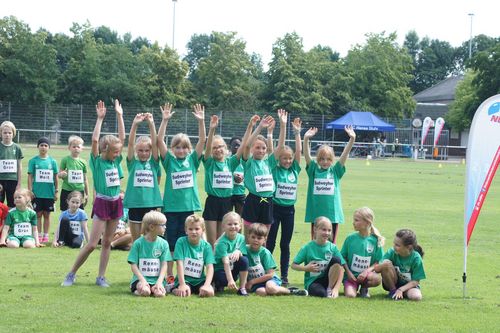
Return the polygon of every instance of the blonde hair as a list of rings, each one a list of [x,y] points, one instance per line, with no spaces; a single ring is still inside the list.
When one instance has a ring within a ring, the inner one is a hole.
[[[227,223],[230,219],[234,219],[238,221],[241,227],[241,216],[237,213],[232,211],[225,214],[222,219],[222,223],[223,225]]]
[[[248,231],[248,235],[252,235],[253,234],[257,236],[258,237],[267,237],[268,233],[268,229],[264,224],[260,223],[252,223],[249,228]]]
[[[145,235],[150,229],[151,226],[154,225],[165,224],[166,222],[166,218],[164,214],[154,210],[152,210],[147,213],[144,216],[142,220],[141,229],[141,234]]]
[[[277,159],[281,158],[281,155],[285,153],[288,153],[292,155],[293,158],[294,153],[293,149],[290,146],[286,145],[279,151],[279,155],[275,157],[279,158]]]
[[[202,230],[205,231],[205,222],[203,218],[203,217],[202,217],[195,214],[188,216],[185,221],[185,228],[189,227],[187,226],[196,223],[200,223]]]
[[[226,150],[228,149],[227,145],[225,141],[222,137],[223,136],[218,135],[214,135],[212,142],[212,143],[216,141],[214,140],[218,140],[222,142],[222,144]]]
[[[332,222],[331,221],[328,217],[322,216],[318,216],[314,221],[314,229],[319,229],[320,227],[327,226],[331,226]]]
[[[76,135],[70,135],[68,139],[68,146],[71,146],[73,144],[83,145],[84,144],[84,140],[80,137]]]
[[[174,135],[171,141],[171,148],[174,148],[178,146],[183,146],[188,147],[190,151],[192,150],[192,146],[191,142],[189,138],[186,134],[182,133],[177,133],[179,134]]]
[[[105,135],[99,139],[99,151],[102,153],[108,152],[109,147],[113,145],[120,144],[121,144],[121,142],[119,138],[113,135]]]
[[[378,240],[377,244],[378,244],[379,248],[383,246],[385,242],[385,237],[382,236],[380,232],[374,225],[374,220],[375,218],[373,210],[368,207],[362,207],[355,210],[353,215],[358,214],[362,220],[370,224],[370,230],[371,234],[375,236]]]
[[[20,188],[15,190],[13,195],[14,197],[17,193],[18,194],[26,198],[27,200],[27,207],[31,209],[33,209],[32,204],[33,199],[34,201],[34,196],[33,192],[25,188]]]
[[[259,134],[255,139],[252,145],[252,147],[254,146],[257,141],[262,141],[266,146],[267,148],[267,143],[266,139],[263,135]]]
[[[136,140],[135,144],[147,144],[151,149],[152,147],[152,141],[150,137],[148,136],[142,135],[144,136],[139,136]]]
[[[16,135],[16,128],[14,124],[10,121],[5,121],[1,123],[0,127],[0,131],[3,132],[3,130],[6,126],[7,127],[11,129],[13,133],[13,137],[17,136]]]
[[[77,196],[81,203],[83,200],[83,194],[81,192],[77,191],[73,191],[68,194],[66,201],[68,202],[73,198]]]
[[[328,145],[324,144],[320,146],[321,147],[317,150],[317,154],[316,158],[317,160],[323,156],[323,155],[331,157],[332,161],[334,160],[335,156],[333,149]]]

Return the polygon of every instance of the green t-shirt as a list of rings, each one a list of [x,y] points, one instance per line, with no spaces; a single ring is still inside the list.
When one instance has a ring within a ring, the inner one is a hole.
[[[14,142],[10,145],[6,145],[0,142],[0,180],[17,180],[18,178],[17,171],[18,173],[18,160],[23,159],[23,154],[20,146]]]
[[[91,152],[90,157],[90,168],[93,174],[94,182],[94,187],[97,194],[103,195],[112,198],[118,197],[120,193],[120,181],[123,176],[123,171],[120,165],[123,156],[119,156],[113,161],[103,159],[99,156],[95,157]]]
[[[302,264],[307,265],[311,262],[314,262],[318,264],[320,268],[320,272],[305,272],[304,277],[304,288],[307,290],[314,281],[328,273],[326,270],[330,261],[334,256],[339,258],[342,265],[346,263],[344,260],[336,245],[328,241],[324,245],[319,245],[316,241],[312,240],[302,247],[292,262],[298,265]]]
[[[309,179],[307,196],[305,222],[314,223],[315,218],[322,216],[328,217],[334,223],[344,224],[344,217],[342,207],[340,181],[345,172],[345,167],[338,162],[329,168],[324,170],[320,168],[316,161],[312,161],[306,169]]]
[[[156,161],[152,158],[147,161],[143,162],[134,157],[131,161],[127,161],[128,176],[127,186],[123,203],[124,207],[131,208],[149,208],[160,207],[163,205],[158,183],[158,171],[160,168],[159,161]]]
[[[346,261],[349,268],[355,277],[374,264],[380,262],[384,253],[383,248],[377,244],[378,240],[376,236],[370,235],[367,237],[363,237],[357,232],[348,235],[342,246],[341,253],[343,257]],[[345,278],[347,278],[346,274]]]
[[[14,208],[9,211],[4,224],[9,226],[9,236],[14,236],[20,238],[28,236],[33,237],[33,227],[37,227],[37,216],[35,211],[28,208],[23,211]]]
[[[156,284],[161,268],[162,263],[165,262],[172,261],[172,257],[169,250],[168,242],[161,237],[157,237],[155,241],[151,242],[145,239],[143,235],[133,243],[127,259],[128,263],[137,265],[141,273],[149,284]],[[134,273],[133,275],[130,284],[132,284],[139,279]],[[165,280],[163,280],[163,285],[165,285]]]
[[[184,278],[186,283],[195,286],[199,285],[205,282],[206,277],[204,268],[207,265],[215,263],[212,247],[209,243],[202,239],[201,238],[197,246],[190,244],[187,235],[178,239],[174,251],[174,260],[179,260],[183,261],[184,271]],[[176,277],[175,286],[178,286],[178,277]]]
[[[252,158],[254,157],[249,157],[248,160],[242,160],[242,164],[244,168],[244,183],[249,192],[257,196],[262,197],[272,197],[275,189],[269,161],[269,159],[267,156],[261,160],[256,160]]]
[[[83,159],[79,157],[75,158],[71,156],[66,156],[61,160],[60,167],[60,171],[67,170],[67,177],[63,178],[62,189],[66,191],[78,191],[83,192],[85,188],[85,184],[84,182],[87,171],[87,162]]]
[[[223,270],[224,268],[222,261],[223,258],[228,256],[237,250],[241,251],[243,255],[247,255],[247,250],[244,236],[238,233],[235,238],[236,239],[230,240],[224,233],[220,238],[217,243],[215,249],[215,263],[214,270]],[[234,262],[230,262],[230,267],[232,271]]]
[[[183,212],[200,211],[201,207],[197,182],[197,173],[200,161],[195,150],[184,159],[178,159],[169,151],[162,162],[165,171],[166,177],[163,201],[163,212]]]
[[[249,263],[248,274],[248,281],[264,276],[270,270],[274,270],[277,266],[273,257],[271,253],[268,249],[263,246],[256,252],[252,251],[249,245],[247,245],[247,255]]]
[[[34,195],[38,198],[54,199],[55,194],[55,180],[57,176],[58,170],[57,162],[49,156],[45,158],[41,158],[40,156],[36,156],[29,160],[28,167],[28,174],[32,174],[33,182],[32,187]]]
[[[238,165],[233,172],[233,190],[232,195],[245,195],[244,174],[244,169],[240,158]],[[237,175],[241,176],[242,181],[238,183],[236,182],[235,177]]]
[[[421,257],[418,252],[413,250],[408,257],[402,257],[395,252],[393,248],[390,248],[385,254],[381,260],[390,260],[393,264],[396,270],[398,277],[398,285],[403,285],[411,281],[419,281],[425,279],[426,277],[423,266],[423,262]]]
[[[203,160],[205,168],[205,191],[210,195],[221,198],[227,198],[232,196],[233,190],[233,172],[238,166],[240,163],[234,154],[233,156],[226,158],[221,162],[215,160],[211,156]]]
[[[269,158],[269,164],[272,170],[273,179],[275,183],[275,194],[274,192],[273,202],[281,206],[291,206],[295,204],[297,199],[298,180],[298,176],[301,170],[299,163],[294,159],[291,166],[287,169],[280,166],[279,161],[272,153]]]

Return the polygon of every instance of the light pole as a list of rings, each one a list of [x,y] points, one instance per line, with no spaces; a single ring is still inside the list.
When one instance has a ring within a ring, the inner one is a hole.
[[[177,0],[172,0],[173,4],[173,20],[172,37],[172,49],[176,50],[175,49],[175,12],[176,4]]]
[[[469,60],[471,59],[472,51],[472,25],[474,13],[470,13],[468,14],[470,17],[470,31],[469,48]]]

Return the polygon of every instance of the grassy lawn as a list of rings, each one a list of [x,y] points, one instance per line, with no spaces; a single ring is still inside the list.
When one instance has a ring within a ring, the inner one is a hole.
[[[400,330],[411,332],[486,332],[499,331],[500,317],[500,252],[497,247],[500,239],[497,229],[500,213],[500,175],[494,180],[470,243],[468,262],[468,299],[462,299],[464,182],[465,164],[449,162],[420,162],[387,159],[371,161],[369,166],[365,160],[348,160],[347,172],[342,181],[343,206],[347,221],[341,226],[338,241],[340,248],[347,234],[352,232],[351,220],[354,209],[363,206],[370,206],[376,214],[375,223],[387,239],[386,249],[392,245],[393,236],[398,229],[408,227],[415,231],[425,252],[424,262],[427,278],[421,283],[424,300],[419,303],[404,301],[395,302],[387,299],[381,287],[371,291],[372,298],[368,300],[340,298],[336,300],[319,299],[310,297],[256,297],[241,298],[229,292],[211,299],[181,299],[170,295],[163,299],[145,299],[131,296],[128,288],[131,272],[126,260],[127,252],[113,251],[107,273],[112,288],[102,289],[94,285],[99,258],[99,251],[94,252],[78,273],[77,284],[72,288],[63,288],[59,286],[77,255],[77,250],[47,248],[27,250],[0,249],[0,332],[13,331],[35,331],[39,332],[62,331],[185,331],[196,332],[207,331],[274,332],[291,331],[389,332]],[[295,233],[292,242],[292,258],[309,238],[309,225],[303,224],[307,178],[302,171],[297,207]],[[303,286],[303,273],[290,271],[292,285]],[[65,148],[52,148],[51,155],[59,160],[68,153]],[[28,160],[38,152],[33,148],[25,148],[25,172]],[[199,171],[199,185],[203,188],[203,170]],[[57,210],[53,215],[52,231],[56,225]],[[279,247],[274,256],[279,262]]]

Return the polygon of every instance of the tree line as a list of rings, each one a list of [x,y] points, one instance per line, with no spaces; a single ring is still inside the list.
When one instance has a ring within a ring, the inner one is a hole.
[[[0,20],[0,100],[29,105],[50,104],[88,104],[100,99],[107,101],[117,97],[126,105],[150,107],[160,105],[168,101],[179,107],[187,107],[196,102],[203,103],[209,108],[224,110],[272,110],[284,108],[296,114],[318,114],[341,115],[352,109],[370,111],[387,118],[410,118],[417,106],[411,96],[454,74],[467,72],[465,78],[457,91],[457,103],[453,104],[450,120],[458,126],[466,127],[479,103],[489,94],[498,93],[500,38],[480,35],[473,38],[473,59],[468,58],[469,40],[455,48],[447,42],[425,37],[421,39],[414,30],[407,34],[403,45],[398,45],[396,33],[368,33],[364,43],[351,48],[343,58],[329,46],[318,45],[309,50],[304,49],[302,38],[295,32],[285,34],[272,44],[272,58],[265,71],[260,55],[246,52],[246,43],[233,32],[216,32],[193,35],[187,45],[187,55],[183,58],[167,46],[163,47],[143,37],[132,39],[131,34],[119,35],[108,26],[93,27],[88,23],[71,25],[71,36],[59,33],[53,34],[43,28],[33,33],[27,24],[10,15]]]

